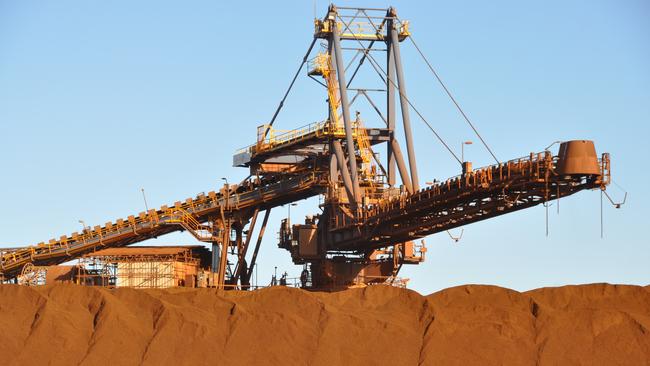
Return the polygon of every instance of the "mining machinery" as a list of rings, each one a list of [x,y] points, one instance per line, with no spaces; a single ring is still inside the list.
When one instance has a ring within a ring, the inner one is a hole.
[[[226,184],[218,190],[92,227],[30,246],[4,250],[1,254],[0,273],[5,282],[16,280],[25,268],[60,264],[103,248],[126,246],[176,231],[186,231],[212,248],[212,270],[215,287],[247,289],[272,208],[315,196],[320,196],[319,212],[294,225],[287,218],[281,222],[278,246],[290,252],[293,263],[303,266],[302,287],[319,290],[339,289],[357,285],[395,282],[402,265],[424,262],[426,249],[421,239],[429,235],[541,204],[585,190],[605,190],[610,181],[610,158],[606,153],[598,157],[593,142],[582,140],[561,142],[557,155],[548,150],[505,161],[499,161],[457,104],[463,116],[495,159],[495,165],[479,168],[458,158],[409,99],[400,51],[401,43],[412,38],[408,22],[399,18],[395,9],[352,8],[330,5],[324,17],[315,20],[313,39],[289,87],[270,121],[258,127],[256,142],[234,153],[232,165],[249,170],[249,177],[236,184]],[[418,173],[411,124],[411,112],[428,126],[460,166],[460,175],[422,186]],[[274,124],[297,78],[301,73],[317,82],[327,95],[324,119],[291,130],[276,130]],[[375,72],[382,88],[375,89],[351,86],[363,64]],[[375,113],[369,116],[353,113],[355,104],[367,102]],[[402,136],[406,146],[402,148],[398,136]],[[257,237],[253,235],[256,225],[260,225]],[[346,64],[345,55],[355,55]]]

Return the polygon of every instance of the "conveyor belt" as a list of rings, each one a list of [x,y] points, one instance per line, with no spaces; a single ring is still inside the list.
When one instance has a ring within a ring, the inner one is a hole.
[[[365,218],[359,222],[337,223],[331,232],[329,239],[332,248],[342,250],[359,250],[379,248],[386,245],[420,238],[436,233],[537,205],[587,189],[599,189],[609,184],[609,157],[606,153],[599,162],[601,174],[565,175],[557,173],[558,156],[553,157],[549,151],[472,171],[466,174],[455,177],[423,189],[411,195],[404,194],[364,210]]]
[[[385,199],[364,209],[363,217],[346,222],[339,221],[328,227],[328,249],[362,251],[414,239],[522,209],[588,189],[600,188],[609,183],[609,158],[605,154],[600,162],[602,173],[587,175],[561,175],[556,172],[558,159],[547,152],[471,171],[411,194],[405,194]],[[283,179],[277,182],[258,186],[250,185],[243,192],[219,193],[211,192],[180,202],[171,207],[166,206],[100,226],[81,234],[77,233],[3,254],[0,264],[5,278],[15,277],[26,263],[42,266],[61,263],[97,249],[124,246],[179,230],[188,230],[200,240],[210,241],[210,229],[202,224],[221,214],[222,209],[231,212],[239,210],[266,209],[322,193],[327,184],[325,175],[310,173]]]
[[[320,174],[307,173],[300,176],[292,176],[279,181],[257,186],[253,183],[244,186],[244,192],[231,192],[226,195],[212,191],[207,194],[201,194],[184,202],[177,202],[171,207],[164,206],[159,209],[141,213],[137,216],[130,216],[126,219],[119,219],[115,222],[109,222],[102,226],[97,226],[82,233],[75,233],[35,245],[22,248],[3,254],[0,258],[0,275],[7,279],[17,276],[25,264],[32,263],[38,266],[59,264],[96,250],[111,247],[119,247],[132,244],[172,232],[184,230],[193,231],[200,240],[202,235],[208,236],[203,227],[197,226],[220,214],[222,209],[227,211],[244,210],[256,208],[265,209],[302,199],[322,193],[323,180]]]

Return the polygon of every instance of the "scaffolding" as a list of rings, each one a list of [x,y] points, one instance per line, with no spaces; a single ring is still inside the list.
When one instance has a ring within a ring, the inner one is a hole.
[[[78,283],[85,285],[116,287],[149,288],[196,287],[202,261],[197,253],[197,249],[205,250],[203,246],[194,247],[145,247],[109,248],[85,255],[79,260],[84,270],[78,277]]]

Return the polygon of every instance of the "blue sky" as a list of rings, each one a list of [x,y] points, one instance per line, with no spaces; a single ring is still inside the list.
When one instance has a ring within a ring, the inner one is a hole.
[[[79,218],[93,226],[144,210],[140,189],[144,186],[151,208],[218,188],[224,175],[232,182],[247,175],[245,170],[230,167],[233,150],[254,142],[256,126],[269,120],[312,37],[313,1],[235,2],[192,1],[183,3],[160,1],[0,1],[0,195],[4,208],[0,213],[0,246],[27,245],[80,230]],[[650,284],[650,241],[646,232],[650,202],[647,191],[650,126],[650,4],[646,1],[548,1],[535,3],[515,1],[393,2],[401,18],[410,20],[412,34],[501,161],[540,151],[554,140],[594,139],[598,150],[611,152],[613,179],[629,192],[628,203],[620,210],[605,206],[605,239],[600,239],[599,192],[583,192],[562,200],[559,216],[551,209],[549,238],[545,236],[542,206],[467,226],[461,241],[455,245],[444,232],[426,239],[429,249],[424,265],[404,268],[402,275],[411,278],[410,287],[423,293],[466,283],[487,283],[523,290],[544,286],[596,282]],[[456,151],[463,140],[476,140],[408,42],[402,44],[405,72],[412,101]],[[278,128],[293,128],[324,118],[324,95],[319,86],[302,74],[276,124]],[[443,179],[459,173],[459,168],[422,123],[412,117],[421,180]],[[276,248],[276,231],[286,209],[274,209],[260,258],[259,283],[268,281],[275,265],[295,276],[301,270],[291,265],[288,253]],[[491,164],[490,155],[476,143],[466,149],[465,156],[477,166]],[[149,244],[192,244],[194,239],[184,233],[168,235]],[[294,221],[316,211],[316,200],[307,200],[291,210]],[[390,3],[345,1],[338,4],[383,7]],[[316,1],[318,17],[323,14],[328,3]],[[369,113],[366,124],[380,125]],[[623,192],[612,187],[611,194],[620,198]]]

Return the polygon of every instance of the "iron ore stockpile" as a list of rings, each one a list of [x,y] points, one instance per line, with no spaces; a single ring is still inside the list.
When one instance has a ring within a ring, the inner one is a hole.
[[[473,285],[451,288],[426,296],[404,289],[388,286],[372,286],[333,293],[312,292],[280,286],[249,292],[226,291],[210,289],[141,290],[127,288],[110,290],[103,288],[61,284],[53,286],[29,287],[13,285],[0,285],[0,353],[3,365],[77,365],[111,364],[248,365],[419,365],[647,365],[650,361],[650,287],[599,284],[540,289],[522,293],[498,287]]]

